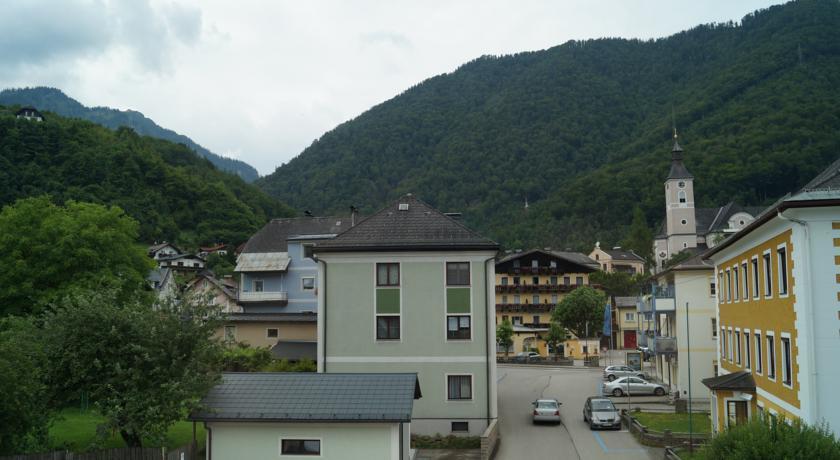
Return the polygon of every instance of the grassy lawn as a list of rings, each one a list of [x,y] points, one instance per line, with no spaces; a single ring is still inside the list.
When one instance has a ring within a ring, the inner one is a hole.
[[[94,412],[90,411],[83,412],[77,409],[66,409],[60,413],[60,419],[56,421],[50,429],[51,442],[54,449],[66,448],[75,452],[82,452],[88,450],[96,439],[96,433],[97,425],[103,422],[103,418]],[[182,421],[175,424],[168,432],[166,445],[169,449],[184,446],[192,441],[192,422]],[[111,433],[107,439],[96,447],[105,448],[126,447],[118,433]],[[203,448],[205,438],[203,425],[197,424],[196,437],[199,445],[199,449]]]
[[[641,412],[634,412],[632,415],[643,425],[649,428],[648,429],[661,432],[668,428],[675,433],[688,433],[689,417],[687,413],[663,413]],[[692,431],[696,433],[709,433],[711,429],[711,422],[708,414],[697,413],[693,413],[691,417],[692,427]]]

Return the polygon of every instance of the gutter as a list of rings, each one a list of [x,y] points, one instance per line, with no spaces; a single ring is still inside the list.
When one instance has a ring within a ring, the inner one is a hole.
[[[207,434],[207,438],[206,453],[207,455],[206,460],[212,460],[212,430],[210,426],[204,421],[204,427]]]
[[[485,286],[485,310],[486,316],[485,320],[486,326],[486,377],[487,381],[486,398],[486,411],[487,416],[486,421],[489,427],[492,419],[491,414],[492,403],[491,386],[495,384],[494,376],[491,376],[491,350],[490,337],[493,332],[491,329],[491,317],[488,291],[491,286]],[[485,260],[484,265],[484,273],[485,283],[488,283],[488,263],[495,260],[495,256]],[[492,365],[495,365],[495,350],[493,350],[492,357]],[[495,325],[495,298],[494,301],[494,307],[492,317]]]
[[[809,404],[813,411],[813,421],[819,421],[819,406],[816,401],[816,381],[818,372],[816,367],[815,354],[814,350],[809,350],[808,357],[808,364],[810,369],[809,388]],[[809,339],[815,342],[814,329],[815,319],[815,308],[813,308],[814,297],[813,292],[814,286],[814,282],[809,282],[808,297],[808,303],[811,304],[810,315],[802,315],[810,320],[807,320],[806,329]],[[810,233],[809,227],[807,222],[797,219],[784,216],[783,211],[779,210],[776,215],[781,219],[798,224],[803,228],[805,237],[805,254],[809,253],[811,248]],[[804,279],[812,281],[811,259],[809,256],[809,263],[804,264]]]

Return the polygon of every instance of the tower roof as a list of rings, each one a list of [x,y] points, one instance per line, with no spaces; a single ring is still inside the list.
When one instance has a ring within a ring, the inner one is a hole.
[[[676,137],[676,133],[675,132],[674,143],[672,150],[672,160],[669,174],[666,180],[679,179],[693,179],[693,175],[688,171],[683,162],[683,150],[679,144]]]

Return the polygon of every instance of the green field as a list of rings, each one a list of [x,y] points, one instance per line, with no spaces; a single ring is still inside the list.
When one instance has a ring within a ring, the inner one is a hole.
[[[689,429],[689,416],[685,413],[663,413],[641,412],[636,412],[632,414],[642,425],[646,426],[649,430],[662,432],[666,429],[670,429],[673,433],[687,433]],[[692,424],[692,432],[705,434],[710,433],[711,427],[710,419],[708,414],[698,413],[694,413],[691,418]]]
[[[50,429],[50,441],[53,449],[66,449],[76,452],[81,452],[97,448],[105,448],[126,447],[118,433],[110,433],[106,439],[96,444],[97,426],[103,422],[104,418],[92,411],[81,411],[77,409],[65,409],[59,414],[59,418],[55,421]],[[182,421],[177,423],[168,431],[166,447],[175,448],[183,446],[191,442],[193,422]],[[198,441],[199,449],[203,448],[205,436],[203,425],[199,423],[196,427],[196,437]]]

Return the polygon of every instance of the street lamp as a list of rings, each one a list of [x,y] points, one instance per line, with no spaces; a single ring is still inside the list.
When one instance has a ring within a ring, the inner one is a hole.
[[[689,310],[689,302],[686,302],[685,306],[686,326],[686,342],[687,340],[686,350],[688,370],[688,399],[687,403],[688,417],[689,445],[689,452],[693,452],[692,414],[691,407],[691,399],[692,395],[691,388],[691,368],[690,355]]]

